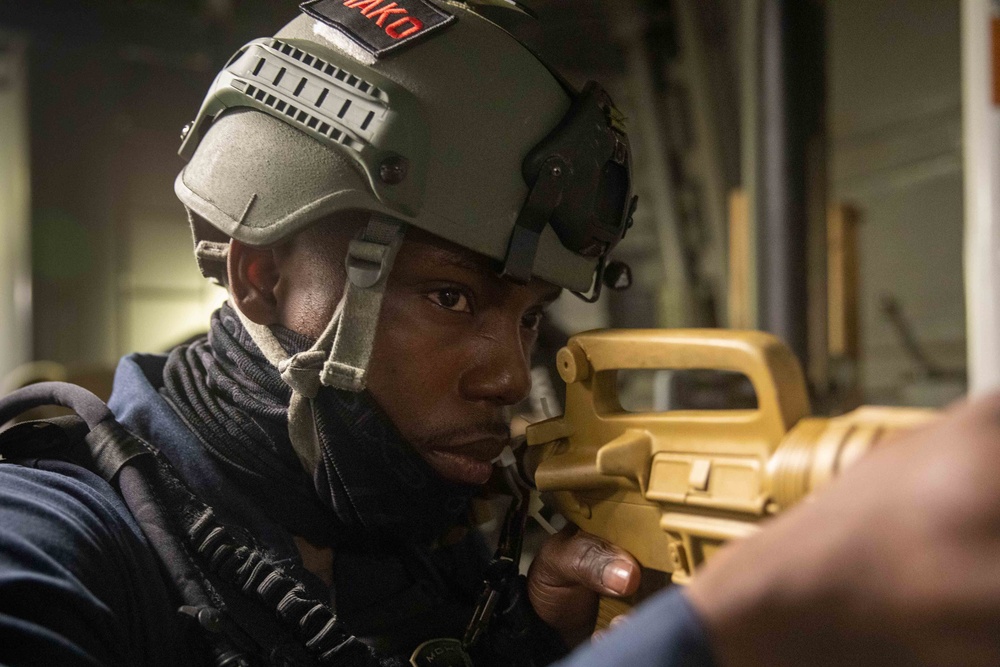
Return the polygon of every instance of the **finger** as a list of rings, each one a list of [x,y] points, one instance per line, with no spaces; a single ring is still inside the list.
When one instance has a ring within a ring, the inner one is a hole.
[[[629,617],[627,613],[623,613],[616,616],[612,617],[605,628],[597,630],[591,635],[591,640],[596,641],[603,640],[610,632],[626,623]]]
[[[536,574],[539,582],[551,587],[566,587],[580,585],[595,592],[606,595],[620,596],[632,594],[638,588],[640,573],[639,565],[632,556],[620,548],[584,531],[563,531],[546,542],[539,554]]]
[[[629,615],[624,613],[616,616],[612,618],[608,624],[607,630],[611,630],[627,622]]]

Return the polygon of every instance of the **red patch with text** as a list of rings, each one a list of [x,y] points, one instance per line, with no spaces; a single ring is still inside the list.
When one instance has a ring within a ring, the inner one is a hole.
[[[456,17],[440,9],[427,0],[308,0],[299,6],[303,12],[342,32],[355,43],[377,58],[381,58],[432,33],[454,21]]]

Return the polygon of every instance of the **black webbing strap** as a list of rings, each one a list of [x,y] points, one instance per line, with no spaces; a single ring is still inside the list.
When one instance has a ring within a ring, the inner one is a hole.
[[[123,467],[139,456],[149,456],[153,454],[151,447],[125,430],[117,421],[110,419],[102,422],[90,430],[85,438],[91,457],[93,469],[112,485],[116,485],[116,480]]]
[[[0,398],[0,419],[7,420],[26,410],[43,405],[58,404],[75,410],[85,419],[71,418],[58,424],[43,421],[14,427],[0,434],[0,456],[5,460],[62,459],[91,469],[116,487],[150,544],[183,603],[180,612],[197,621],[211,650],[215,667],[232,667],[265,664],[283,665],[336,665],[346,667],[375,667],[380,663],[369,647],[344,631],[332,609],[323,601],[310,597],[302,584],[269,561],[265,551],[248,533],[219,523],[212,510],[190,490],[164,456],[116,422],[102,401],[86,390],[63,383],[41,383]],[[244,629],[231,612],[245,607],[250,602],[299,643],[300,650],[280,650],[259,641],[276,635],[252,623]],[[210,571],[227,586],[213,585]],[[221,588],[235,588],[235,595],[224,595]]]
[[[535,258],[542,233],[562,197],[565,165],[558,156],[554,156],[543,164],[515,224],[509,242],[501,275],[519,283],[526,284],[531,280]]]

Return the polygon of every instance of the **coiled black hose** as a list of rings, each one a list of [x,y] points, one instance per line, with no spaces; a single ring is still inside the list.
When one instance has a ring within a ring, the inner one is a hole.
[[[68,383],[52,381],[28,385],[0,399],[0,425],[5,424],[29,409],[47,405],[57,405],[74,410],[87,424],[89,428],[93,429],[106,420],[113,419],[113,415],[105,403],[93,393],[79,386]]]

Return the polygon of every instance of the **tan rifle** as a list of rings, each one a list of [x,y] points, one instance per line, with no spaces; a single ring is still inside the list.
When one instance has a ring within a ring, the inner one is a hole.
[[[571,522],[631,552],[643,567],[670,573],[673,583],[687,583],[697,568],[727,541],[752,534],[766,518],[792,506],[839,473],[893,431],[926,422],[936,414],[932,410],[866,406],[835,418],[811,417],[804,377],[797,359],[779,339],[759,331],[702,330],[601,330],[575,335],[557,355],[558,371],[567,385],[565,414],[528,427],[526,465],[535,485]],[[617,393],[619,370],[708,369],[744,374],[756,391],[757,409],[632,412],[623,409]]]

